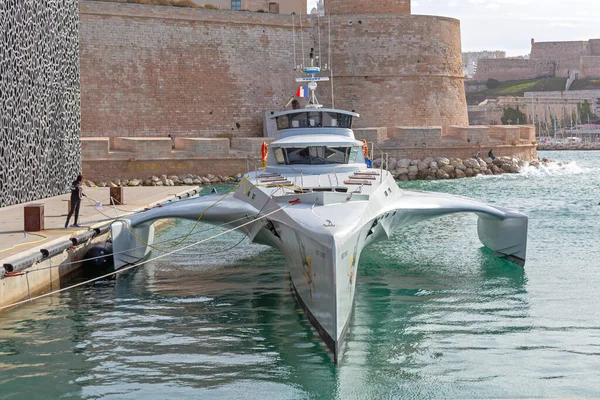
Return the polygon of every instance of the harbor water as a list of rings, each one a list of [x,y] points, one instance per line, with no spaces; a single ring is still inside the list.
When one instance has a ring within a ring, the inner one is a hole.
[[[511,398],[600,397],[600,152],[543,152],[539,155],[571,163],[518,174],[457,180],[400,183],[403,188],[448,192],[523,211],[530,216],[527,264],[524,269],[495,258],[477,239],[475,215],[455,215],[414,226],[388,240],[367,248],[360,258],[355,308],[338,366],[334,363],[292,295],[283,257],[275,250],[248,243],[242,235],[233,233],[164,258],[118,276],[25,305],[0,315],[0,399],[198,399],[250,399]],[[194,223],[177,222],[158,232],[158,242],[187,233]],[[220,232],[203,224],[188,243]]]

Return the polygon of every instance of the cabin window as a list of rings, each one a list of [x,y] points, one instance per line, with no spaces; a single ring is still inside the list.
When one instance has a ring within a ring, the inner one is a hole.
[[[352,116],[350,115],[343,114],[339,114],[340,122],[340,127],[350,129],[352,125]]]
[[[320,127],[322,126],[321,121],[323,112],[309,112],[308,115],[308,126],[311,127]]]
[[[287,115],[283,115],[281,116],[276,118],[277,125],[277,129],[280,130],[288,129],[290,127],[289,116]]]
[[[276,148],[274,151],[275,157],[278,164],[285,164],[285,159],[283,149],[279,148]]]
[[[241,11],[241,0],[232,0],[231,3],[231,10],[234,11]]]
[[[337,147],[315,146],[309,146],[311,147],[297,148],[287,148],[283,149],[285,153],[286,161],[286,165],[317,165],[340,164],[348,164],[350,160],[350,155],[353,148],[347,147]]]
[[[357,155],[360,149],[360,147],[352,147],[349,156],[349,163],[356,163]]]
[[[320,127],[331,128],[345,128],[350,129],[352,125],[352,117],[353,116],[334,112],[320,111],[311,111],[307,112],[301,112],[293,114],[288,114],[276,117],[277,129],[282,130],[293,128],[316,128]]]
[[[294,128],[304,128],[308,127],[307,113],[300,113],[298,114],[294,114],[290,115],[291,121],[291,127]]]
[[[322,126],[325,127],[338,127],[338,123],[339,115],[338,113],[324,112],[322,114]]]

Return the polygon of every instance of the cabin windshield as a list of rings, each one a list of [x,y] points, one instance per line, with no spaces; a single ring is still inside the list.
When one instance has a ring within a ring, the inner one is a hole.
[[[345,114],[333,112],[317,111],[309,111],[283,115],[276,118],[277,126],[278,130],[301,128],[345,128],[350,129],[352,124],[352,116]]]
[[[344,164],[355,163],[359,147],[338,147],[316,146],[308,146],[310,147],[287,148],[275,148],[275,159],[279,164],[292,165],[315,165]]]

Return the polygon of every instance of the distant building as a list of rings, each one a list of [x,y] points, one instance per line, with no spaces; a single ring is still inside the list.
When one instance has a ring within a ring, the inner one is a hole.
[[[324,0],[318,0],[317,2],[317,6],[312,9],[310,13],[314,15],[317,14],[320,16],[324,16],[325,14]]]
[[[502,59],[506,58],[506,52],[501,50],[491,51],[462,52],[462,59],[463,75],[468,79],[472,79],[477,71],[477,66],[480,59]]]
[[[569,78],[569,81],[580,79],[591,79],[600,78],[600,39],[592,39],[588,41],[544,42],[536,42],[532,38],[531,43],[531,56],[518,59],[510,59],[502,60],[486,59],[478,63],[477,73],[474,78],[481,81],[493,78],[501,81],[548,78]]]
[[[466,64],[474,62],[476,64],[481,59],[501,59],[506,58],[506,51],[501,50],[489,51],[486,50],[484,51],[463,52],[462,55],[463,64]]]
[[[195,4],[202,6],[207,5],[215,6],[222,10],[243,11],[266,12],[277,14],[289,14],[293,13],[300,14],[306,14],[307,6],[307,0],[232,0],[193,0]]]

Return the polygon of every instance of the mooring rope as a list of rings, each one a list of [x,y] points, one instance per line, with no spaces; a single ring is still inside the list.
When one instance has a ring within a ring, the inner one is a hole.
[[[262,219],[281,211],[289,206],[296,204],[297,203],[290,203],[283,207],[279,207],[275,210],[256,219],[245,223],[210,237],[186,246],[174,250],[150,259],[139,262],[104,275],[57,290],[53,291],[37,296],[10,304],[11,305],[0,306],[0,311],[10,308],[33,301],[71,290],[78,287],[82,286],[113,276],[123,273],[139,266],[145,265],[149,262],[164,258],[168,256],[209,241],[247,226],[255,223]]]

